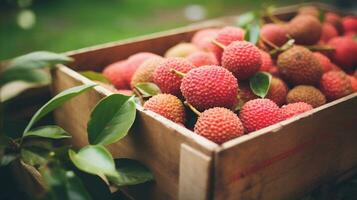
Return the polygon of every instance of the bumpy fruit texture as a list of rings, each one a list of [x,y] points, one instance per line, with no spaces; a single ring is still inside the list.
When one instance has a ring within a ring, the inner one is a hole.
[[[303,15],[309,15],[314,17],[318,17],[319,16],[319,12],[318,8],[317,8],[314,6],[302,6],[304,7],[300,7],[298,11],[298,14]]]
[[[276,24],[266,24],[261,27],[260,37],[265,41],[267,41],[279,47],[283,45],[288,41],[288,36],[287,38],[288,33],[284,27],[285,26],[283,26]],[[270,45],[268,44],[267,44],[268,46]]]
[[[184,124],[185,122],[185,110],[184,106],[180,100],[177,97],[170,94],[159,94],[152,97],[147,101],[144,103],[143,107],[165,117],[166,118],[172,121],[180,124]]]
[[[215,37],[214,40],[226,46],[230,44],[235,41],[240,41],[244,40],[244,36],[245,32],[244,30],[238,27],[227,26],[218,31],[218,32]],[[221,61],[223,49],[220,47],[216,45],[211,50],[215,55],[218,62],[220,63]]]
[[[287,103],[291,103],[304,102],[314,107],[315,108],[320,106],[326,103],[326,98],[324,94],[318,89],[312,86],[304,85],[300,85],[295,87],[288,92],[287,97],[286,99]]]
[[[322,66],[324,72],[328,72],[328,71],[332,70],[332,65],[330,59],[324,55],[319,52],[313,52],[314,56],[317,58],[321,65],[321,68]]]
[[[342,71],[329,71],[331,72],[324,73],[320,81],[320,89],[327,98],[329,100],[335,100],[337,99],[345,96],[352,93],[353,91],[350,79],[348,78],[347,74]]]
[[[246,41],[236,41],[228,45],[224,50],[222,57],[222,66],[232,72],[236,76],[238,80],[245,80],[249,78],[255,74],[260,68],[262,64],[262,59],[261,54],[259,49],[251,43]]]
[[[352,88],[354,92],[357,92],[357,79],[353,76],[348,75],[349,78],[351,83]]]
[[[154,83],[160,88],[163,93],[167,93],[172,94],[176,96],[180,96],[181,95],[180,88],[182,78],[172,72],[172,69],[176,70],[180,72],[185,73],[189,72],[191,69],[195,68],[195,66],[184,58],[167,58],[161,62],[160,63],[155,70],[153,76]]]
[[[201,52],[196,52],[188,56],[187,59],[189,61],[194,65],[197,67],[207,65],[218,65],[218,62],[215,56],[211,52],[207,52],[199,51]]]
[[[212,41],[216,35],[218,33],[219,29],[211,28],[207,29],[204,29],[199,31],[195,33],[191,40],[192,43],[202,50],[207,51],[211,51],[215,46],[212,42]]]
[[[342,34],[343,32],[342,18],[337,14],[332,12],[327,12],[326,14],[325,12],[325,17],[324,22],[326,22],[332,24],[335,28],[337,30],[338,34]]]
[[[261,129],[281,121],[282,118],[280,108],[272,101],[268,99],[256,99],[249,101],[242,106],[239,117],[248,133],[254,131]]]
[[[314,108],[310,105],[306,103],[302,102],[298,102],[296,103],[291,103],[282,107],[281,109],[282,117],[284,120],[300,114],[308,111],[313,109]]]
[[[205,111],[201,113],[196,123],[194,128],[194,132],[218,144],[221,144],[227,141],[240,136],[244,134],[244,129],[242,124],[240,120],[236,114],[226,108],[222,108],[216,107],[217,108],[212,108]]]
[[[278,57],[277,63],[279,71],[284,80],[294,85],[306,84],[307,85],[314,85],[318,83],[322,74],[323,70],[319,61],[314,55],[311,51],[304,47],[300,46],[295,46],[282,53]]]
[[[172,47],[166,51],[165,56],[166,57],[186,57],[191,54],[200,50],[194,45],[190,43],[181,43]]]
[[[323,23],[322,26],[321,36],[320,39],[320,43],[324,44],[329,42],[329,40],[331,40],[333,38],[338,36],[338,33],[336,29],[332,24],[328,23]]]
[[[286,84],[280,79],[275,77],[272,77],[271,83],[269,88],[268,93],[266,97],[267,98],[271,100],[280,106],[284,104],[286,100],[286,97],[288,93],[288,88]]]
[[[131,81],[131,88],[134,88],[138,83],[149,82],[153,82],[153,74],[159,63],[163,61],[163,58],[159,57],[154,57],[156,58],[152,58],[148,59],[141,64],[134,74]]]
[[[318,42],[320,38],[322,29],[322,25],[321,24],[317,18],[309,15],[298,15],[295,17],[288,23],[287,28],[288,33],[291,37],[295,39],[295,43],[297,44],[308,45],[312,45]]]
[[[238,84],[236,78],[226,69],[219,66],[203,66],[192,70],[187,73],[182,80],[181,89],[182,94],[185,98],[187,102],[197,109],[201,111],[209,108],[218,107],[233,108],[238,102],[237,98],[238,92]]]
[[[118,89],[129,89],[129,85],[127,83],[128,78],[128,74],[125,73],[125,68],[127,67],[126,60],[122,60],[109,65],[102,71],[103,75]]]
[[[357,67],[357,42],[352,39],[353,38],[347,37],[337,37],[332,39],[331,39],[328,44],[335,48],[335,50],[332,55],[332,60],[337,64],[343,68],[347,70],[352,70],[356,65]]]
[[[274,66],[273,61],[269,53],[266,52],[262,50],[260,50],[262,61],[261,67],[260,67],[259,71],[264,71],[269,72],[270,69]]]
[[[342,21],[343,29],[345,33],[345,34],[349,32],[357,33],[357,17],[353,16],[347,16],[342,19]]]
[[[131,55],[127,60],[126,65],[127,65],[124,70],[125,70],[126,78],[127,85],[130,85],[132,77],[135,72],[142,63],[146,60],[150,58],[159,58],[161,57],[157,55],[152,53],[146,52],[141,52]]]

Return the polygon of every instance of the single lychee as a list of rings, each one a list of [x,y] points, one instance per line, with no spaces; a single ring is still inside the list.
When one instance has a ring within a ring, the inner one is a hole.
[[[354,92],[357,92],[357,78],[353,77],[355,76],[348,75],[349,78],[351,83],[352,88]]]
[[[130,85],[132,77],[135,72],[140,65],[146,60],[150,58],[159,58],[161,57],[157,55],[149,52],[142,52],[131,55],[127,60],[125,70],[127,84]]]
[[[285,103],[287,94],[288,94],[288,88],[286,84],[281,79],[274,77],[272,77],[270,86],[266,98],[267,98],[273,101],[279,106]]]
[[[157,94],[144,103],[143,107],[165,117],[170,120],[177,123],[184,124],[185,122],[185,110],[184,106],[180,100],[175,96],[170,94]]]
[[[197,67],[207,65],[218,65],[218,63],[216,57],[211,52],[207,52],[199,51],[201,52],[196,52],[188,56],[187,59],[189,61],[194,65]]]
[[[314,55],[311,51],[304,47],[300,46],[295,46],[280,54],[278,57],[277,63],[280,75],[288,82],[294,85],[298,85],[302,84],[313,85],[318,83],[323,72],[323,70],[319,61]]]
[[[153,57],[155,58],[150,58],[143,62],[139,67],[134,74],[132,78],[131,85],[130,83],[132,89],[133,88],[139,83],[148,82],[153,82],[153,74],[159,63],[163,61],[163,58],[159,57]]]
[[[320,89],[325,96],[326,96],[328,100],[334,100],[345,96],[352,93],[353,91],[350,79],[348,78],[347,74],[342,71],[330,71],[328,72],[323,74],[320,81]]]
[[[230,108],[234,107],[237,103],[238,88],[238,84],[236,79],[231,72],[219,66],[203,66],[194,69],[190,71],[186,74],[182,80],[181,89],[182,94],[185,98],[187,102],[197,109],[201,111],[209,108],[218,107],[223,107]]]
[[[332,39],[331,39],[328,44],[335,48],[334,53],[333,51],[332,58],[333,62],[337,64],[347,70],[350,70],[357,66],[357,42],[352,39],[353,38],[345,37],[336,37]]]
[[[296,103],[291,103],[287,105],[284,105],[281,109],[282,117],[284,120],[300,114],[308,111],[313,109],[313,107],[309,104],[302,102],[298,102]]]
[[[279,25],[270,23],[271,24],[266,24],[262,26],[260,34],[261,39],[266,42],[271,43],[276,46],[279,47],[285,44],[288,40],[288,33],[284,26]],[[268,46],[270,45],[268,44],[267,44]]]
[[[125,71],[127,66],[126,61],[127,63],[127,60],[123,60],[111,64],[106,67],[102,72],[104,76],[108,79],[115,88],[120,89],[129,89],[129,84],[128,86],[127,80],[130,78],[126,77],[129,75],[125,73]]]
[[[262,57],[259,49],[251,43],[246,41],[235,41],[228,45],[224,50],[222,57],[222,66],[232,72],[236,76],[238,80],[244,80],[249,78],[255,74],[260,68],[262,64]]]
[[[270,69],[274,66],[273,61],[269,53],[266,52],[262,50],[260,50],[262,61],[261,67],[260,67],[259,71],[264,71],[269,72]]]
[[[343,18],[342,21],[343,28],[345,33],[350,32],[352,32],[357,33],[357,17],[353,16],[347,16]]]
[[[173,73],[172,74],[172,70],[176,70],[183,73],[186,73],[195,67],[192,63],[183,58],[165,58],[157,67],[154,72],[153,77],[154,83],[160,88],[163,93],[167,93],[172,94],[176,96],[180,96],[181,94],[180,90],[181,80],[182,78]]]
[[[338,34],[342,34],[343,32],[342,18],[338,14],[331,12],[327,12],[325,13],[324,22],[326,22],[332,24],[335,28],[337,30]]]
[[[201,113],[196,123],[194,128],[194,132],[218,144],[221,144],[227,141],[240,136],[244,134],[244,129],[242,123],[236,114],[229,110],[225,108],[216,107],[207,110]]]
[[[320,39],[320,43],[325,44],[323,43],[328,43],[329,40],[333,38],[338,36],[338,33],[336,29],[332,24],[328,23],[323,23],[322,26],[321,36]]]
[[[239,117],[248,133],[254,131],[261,129],[281,121],[282,117],[281,115],[280,108],[272,101],[268,99],[255,99],[250,101],[249,101],[242,106]]]
[[[332,65],[330,59],[321,53],[319,52],[313,52],[314,56],[317,58],[321,65],[323,69],[323,72],[326,72],[332,70]]]
[[[288,23],[287,28],[288,34],[294,39],[296,44],[308,45],[312,45],[318,42],[320,38],[321,34],[322,28],[321,24],[317,18],[309,15],[298,15],[295,17]]]
[[[242,41],[244,38],[245,31],[239,27],[227,26],[219,30],[214,39],[217,42],[225,46],[226,46],[230,44],[235,41]],[[215,45],[213,49],[211,51],[215,54],[216,58],[219,63],[221,62],[221,60],[223,49],[220,47],[216,45]]]
[[[302,6],[304,7],[300,7],[298,10],[298,14],[303,15],[309,15],[314,17],[318,17],[319,15],[319,9],[314,6]]]
[[[212,41],[216,35],[218,33],[219,29],[213,28],[207,28],[209,29],[204,29],[196,32],[193,36],[191,40],[192,44],[196,45],[196,46],[202,50],[207,51],[211,51],[214,47],[215,46],[212,42]]]
[[[186,57],[191,54],[200,50],[194,45],[190,43],[180,43],[168,49],[165,54],[165,57]]]
[[[304,102],[308,104],[309,104],[315,108],[320,106],[326,103],[326,98],[324,94],[318,89],[312,86],[304,85],[299,85],[290,90],[287,95],[286,99],[287,103],[291,103]]]

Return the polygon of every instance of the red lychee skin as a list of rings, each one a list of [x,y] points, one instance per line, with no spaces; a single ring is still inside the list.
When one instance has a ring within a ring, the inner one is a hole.
[[[216,107],[207,110],[201,113],[196,123],[194,128],[194,132],[218,144],[221,144],[227,141],[240,136],[244,134],[244,129],[242,124],[240,120],[236,114],[229,110],[225,108]]]
[[[226,46],[230,44],[235,41],[242,41],[244,38],[245,31],[239,27],[227,26],[218,31],[218,32],[214,40]],[[212,51],[215,55],[218,62],[221,63],[221,61],[223,50],[222,48],[214,44],[213,49],[209,50]]]
[[[152,97],[147,101],[144,103],[143,107],[165,117],[166,118],[176,123],[183,124],[185,123],[185,109],[182,103],[177,97],[170,94],[159,94]]]
[[[264,71],[269,72],[270,69],[274,66],[273,61],[269,53],[268,53],[264,51],[260,50],[262,61],[261,67],[260,67],[259,71]]]
[[[283,120],[287,119],[305,112],[313,109],[313,107],[309,104],[302,102],[299,102],[295,103],[291,103],[283,106],[281,109],[282,116]]]
[[[279,47],[285,44],[288,40],[287,34],[288,34],[285,28],[282,26],[275,24],[274,24],[270,23],[272,24],[267,24],[263,25],[260,35],[261,37]]]
[[[354,72],[354,76],[357,80],[357,68]]]
[[[329,71],[344,71],[342,69],[335,64],[331,62],[331,70]]]
[[[115,88],[120,89],[128,89],[130,88],[128,84],[125,72],[125,68],[127,67],[127,63],[126,65],[127,60],[123,60],[111,64],[106,67],[102,72],[104,76],[108,79]]]
[[[338,33],[336,29],[332,24],[328,23],[323,23],[322,25],[322,29],[320,39],[320,43],[325,44],[326,42],[327,44],[329,40],[333,38],[338,36]]]
[[[345,33],[348,32],[357,32],[357,17],[351,16],[347,16],[342,19],[342,21],[343,29]]]
[[[339,33],[337,34],[342,34],[343,30],[342,22],[342,18],[337,14],[332,12],[327,12],[326,14],[325,12],[325,17],[324,21],[333,25],[337,31]]]
[[[280,108],[272,101],[268,99],[255,99],[250,101],[249,101],[242,106],[239,117],[248,133],[251,132],[264,128],[276,123],[280,122],[282,118]]]
[[[271,67],[268,72],[272,75],[276,77],[280,78],[280,75],[278,67],[274,65],[274,66]]]
[[[327,99],[331,101],[343,97],[352,93],[353,91],[350,79],[348,77],[343,71],[330,71],[328,72],[323,74],[320,81],[320,88],[321,92],[325,95]]]
[[[288,92],[288,88],[284,81],[281,80],[281,79],[274,77],[272,77],[272,78],[268,93],[266,97],[267,98],[273,101],[278,105],[280,106],[285,103],[287,94]]]
[[[332,39],[331,39],[328,44],[335,48],[335,49],[332,55],[332,59],[334,63],[338,64],[338,65],[346,70],[350,70],[354,68],[353,67],[357,66],[357,42],[352,39],[353,38],[345,37],[336,37]]]
[[[353,76],[348,75],[349,78],[351,83],[352,88],[354,92],[357,92],[357,79]]]
[[[171,71],[173,69],[183,73],[186,73],[195,67],[192,63],[183,58],[165,58],[165,60],[164,60],[159,64],[154,72],[153,77],[154,83],[160,88],[163,93],[167,93],[172,94],[176,96],[180,96],[181,95],[180,88],[182,78],[180,77],[176,74]]]
[[[210,52],[197,52],[193,53],[187,57],[187,60],[191,62],[191,63],[197,67],[207,65],[218,65],[218,63],[215,56]]]
[[[129,85],[130,85],[132,77],[139,66],[146,60],[150,58],[154,58],[155,57],[159,58],[161,57],[157,55],[149,52],[139,52],[141,53],[137,53],[130,56],[127,60],[125,71],[126,76],[127,80],[126,80]]]
[[[332,70],[332,67],[330,59],[324,55],[319,52],[313,52],[314,56],[318,59],[322,67],[324,72],[328,72],[328,71]]]
[[[238,92],[238,84],[236,79],[231,72],[219,66],[203,66],[192,70],[187,73],[182,80],[181,89],[182,94],[185,98],[187,102],[197,109],[201,111],[209,108],[218,107],[233,108],[238,102],[237,98]]]
[[[192,43],[202,50],[207,51],[209,51],[216,47],[215,46],[212,42],[212,41],[216,35],[218,33],[219,29],[214,28],[210,28],[208,29],[204,29],[199,31],[195,33],[191,40]]]
[[[259,49],[251,43],[246,41],[236,41],[227,46],[224,51],[222,57],[222,66],[230,71],[235,75],[238,80],[244,80],[249,78],[255,74],[260,68],[262,64],[262,59],[261,54]]]

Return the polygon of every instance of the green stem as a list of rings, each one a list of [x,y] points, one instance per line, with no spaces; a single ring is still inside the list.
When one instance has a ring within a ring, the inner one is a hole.
[[[201,112],[200,112],[189,103],[186,101],[183,103],[190,108],[197,116],[200,116]]]
[[[212,43],[223,49],[227,48],[226,47],[225,45],[221,43],[214,39],[213,38]]]
[[[170,72],[173,73],[174,73],[178,76],[182,78],[187,74],[181,72],[174,69],[171,69]]]

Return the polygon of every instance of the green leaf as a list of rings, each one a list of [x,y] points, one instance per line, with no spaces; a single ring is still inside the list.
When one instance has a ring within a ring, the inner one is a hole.
[[[92,112],[88,123],[87,128],[89,143],[93,145],[98,144],[106,145],[111,144],[126,136],[130,128],[134,122],[136,114],[136,105],[132,97],[127,96],[119,94],[113,94],[101,100],[96,106]]]
[[[42,84],[49,83],[50,81],[50,76],[44,71],[39,69],[33,70],[35,69],[13,68],[9,68],[1,73],[0,76],[0,85],[4,85],[10,82],[15,81],[22,81],[30,83],[37,83]]]
[[[255,22],[253,23],[248,25],[246,31],[245,36],[245,40],[250,42],[254,44],[258,44],[257,43],[259,40],[260,32],[260,28],[259,23]]]
[[[32,166],[40,166],[46,164],[49,156],[49,152],[45,150],[38,148],[33,147],[31,148],[22,148],[21,151],[21,157],[24,162]]]
[[[110,83],[108,79],[101,73],[96,72],[92,71],[84,71],[80,72],[80,74],[86,77],[91,80],[98,81],[104,83]]]
[[[64,130],[60,127],[55,125],[49,125],[47,126],[42,126],[32,130],[24,133],[23,136],[24,137],[32,136],[41,137],[47,138],[56,139],[70,138],[71,136]]]
[[[95,84],[85,84],[87,85],[83,85],[67,89],[58,94],[49,101],[36,112],[31,119],[24,131],[24,134],[30,130],[34,124],[44,116],[55,109],[60,106],[67,101],[76,96],[86,91],[95,86]]]
[[[128,159],[116,159],[116,163],[118,164],[117,173],[118,171],[118,176],[114,177],[108,177],[109,181],[116,185],[117,186],[125,186],[134,185],[154,180],[154,177],[150,170],[139,162],[134,160]]]
[[[144,83],[139,83],[134,87],[145,97],[147,97],[154,96],[161,93],[161,91],[159,87],[155,84],[150,82],[142,82]]]
[[[8,64],[7,68],[23,68],[30,69],[41,68],[54,65],[54,64],[65,63],[73,61],[73,59],[69,57],[62,54],[52,53],[54,52],[40,51],[36,51],[38,52],[33,52],[28,54],[17,57],[10,61],[9,66]]]
[[[254,75],[254,76],[250,78],[250,87],[254,94],[262,98],[264,98],[267,94],[269,90],[271,79],[272,78],[271,74],[270,74],[266,72],[259,72]]]
[[[4,152],[5,154],[1,156],[0,165],[1,166],[5,166],[9,164],[13,161],[17,159],[19,156],[18,154],[14,153],[8,153]]]
[[[53,169],[46,168],[46,169],[42,171],[42,174],[46,183],[47,183],[48,187],[50,199],[57,200],[90,200],[92,199],[82,182],[76,175],[73,171],[67,171],[58,167],[57,167]]]
[[[239,16],[237,21],[236,24],[238,26],[244,28],[249,24],[255,20],[256,18],[256,13],[251,11],[252,12],[247,12]]]
[[[99,145],[90,145],[83,148],[78,152],[77,153],[74,151],[70,149],[68,152],[71,160],[76,167],[85,172],[96,175],[101,176],[101,177],[105,175],[112,176],[117,176],[117,171],[116,173],[114,161],[111,155],[103,146]]]
[[[353,40],[357,42],[357,34],[353,36]]]
[[[319,20],[320,22],[324,22],[325,20],[325,11],[323,10],[319,10]]]

